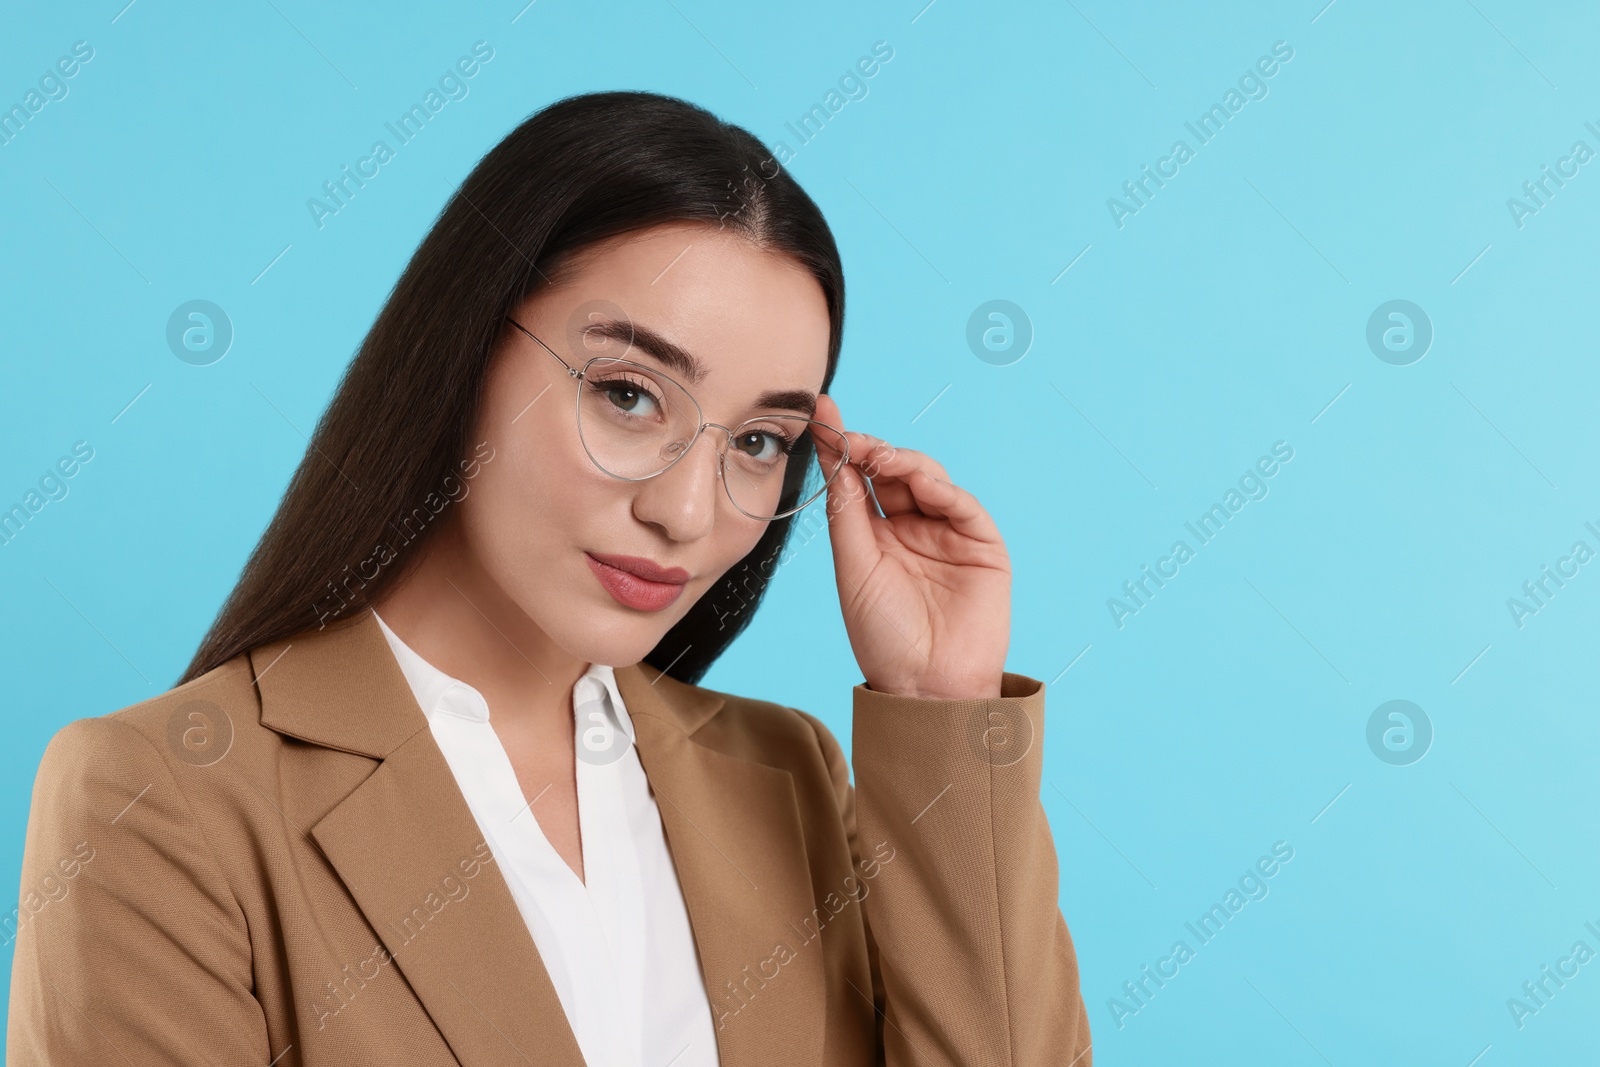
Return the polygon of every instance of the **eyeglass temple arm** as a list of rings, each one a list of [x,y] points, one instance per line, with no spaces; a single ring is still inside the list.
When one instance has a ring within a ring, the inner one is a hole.
[[[559,361],[572,376],[580,376],[578,372],[563,358],[540,339],[529,331],[508,314],[504,319],[532,339]]]

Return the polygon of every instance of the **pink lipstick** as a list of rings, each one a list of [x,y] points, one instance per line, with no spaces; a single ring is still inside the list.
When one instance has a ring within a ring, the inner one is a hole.
[[[586,560],[592,572],[616,601],[624,606],[643,611],[659,611],[673,604],[682,593],[690,575],[681,568],[664,568],[647,559],[621,555],[586,553]]]

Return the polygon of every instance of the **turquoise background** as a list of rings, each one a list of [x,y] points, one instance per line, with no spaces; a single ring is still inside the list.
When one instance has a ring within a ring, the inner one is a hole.
[[[1600,391],[1594,337],[1600,161],[1589,161],[1520,226],[1506,203],[1600,126],[1594,7],[1463,0],[1407,4],[1116,4],[818,3],[765,10],[708,0],[350,5],[281,0],[240,5],[119,1],[12,7],[0,38],[0,106],[9,107],[81,39],[95,54],[0,152],[1,507],[18,501],[79,440],[95,455],[0,554],[7,743],[0,750],[0,884],[14,904],[32,778],[45,743],[60,726],[159,694],[177,678],[269,518],[331,390],[401,269],[454,186],[511,127],[558,96],[601,88],[645,88],[688,97],[793,154],[789,167],[829,217],[846,262],[850,307],[836,394],[849,424],[937,457],[996,516],[1013,556],[1016,604],[1009,667],[1049,684],[1044,793],[1100,1064],[1547,1064],[1591,1057],[1600,1011],[1600,962],[1590,962],[1519,1028],[1506,1002],[1581,939],[1600,952],[1600,855],[1596,849],[1594,669],[1600,566],[1590,562],[1519,626],[1507,603],[1600,524],[1592,429]],[[820,536],[783,568],[767,608],[704,683],[809,709],[849,745],[850,687],[857,682]],[[321,230],[305,204],[480,39],[495,58]],[[203,367],[176,359],[164,338],[169,314],[193,298],[220,304],[236,332],[225,358]],[[1422,307],[1434,334],[1423,358],[1397,366],[1367,345],[1368,317],[1397,298]],[[1425,756],[1396,766],[1368,745],[1368,718],[1388,700],[1413,701],[1432,726]],[[1294,855],[1207,945],[1185,930],[1280,840]],[[1207,545],[1185,531],[1280,440],[1294,453]],[[1208,144],[1185,130],[1278,42],[1294,53]],[[880,40],[894,56],[804,145],[787,129]],[[1181,538],[1195,555],[1120,628],[1106,603]],[[1106,202],[1182,138],[1195,154],[1119,228]],[[1182,938],[1196,954],[1142,1007],[1122,990]],[[1012,301],[1010,350],[969,346],[969,319],[990,300]]]

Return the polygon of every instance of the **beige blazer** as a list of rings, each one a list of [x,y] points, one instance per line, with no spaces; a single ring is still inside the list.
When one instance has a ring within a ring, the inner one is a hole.
[[[185,685],[109,715],[68,722],[48,744],[34,786],[26,838],[7,1030],[8,1065],[353,1065],[579,1067],[583,1059],[530,933],[372,613],[250,651]],[[1045,687],[1038,680],[1008,672],[998,700],[922,701],[853,688],[853,786],[838,742],[816,718],[799,710],[681,683],[640,663],[615,670],[686,899],[724,1067],[914,1065],[1091,1066],[1090,1037],[1070,934],[1057,905],[1057,861],[1040,796]]]

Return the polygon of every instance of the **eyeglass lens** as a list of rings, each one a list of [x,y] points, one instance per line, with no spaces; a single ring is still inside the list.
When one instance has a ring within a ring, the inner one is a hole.
[[[698,426],[698,409],[688,393],[670,377],[632,360],[600,356],[589,360],[579,383],[578,426],[585,447],[598,466],[614,476],[630,479],[648,478],[672,465],[692,443]],[[842,463],[832,462],[827,472],[807,457],[795,455],[808,435],[824,457],[842,457],[846,443],[841,433],[827,425],[795,415],[769,415],[751,419],[734,428],[724,453],[723,475],[730,498],[741,512],[759,519],[777,518],[811,502],[824,490]],[[805,464],[799,487],[783,492],[791,461]]]

